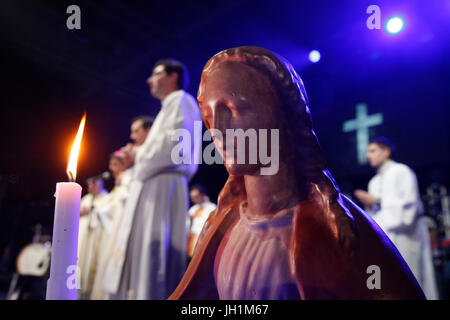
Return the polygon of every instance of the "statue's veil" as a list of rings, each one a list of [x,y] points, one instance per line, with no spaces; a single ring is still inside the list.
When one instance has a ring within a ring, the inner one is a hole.
[[[222,62],[231,61],[244,64],[256,69],[267,77],[276,90],[280,103],[280,112],[283,129],[286,133],[287,142],[291,147],[287,161],[293,161],[296,172],[296,180],[300,189],[309,188],[311,183],[316,184],[322,191],[330,196],[330,200],[334,201],[339,195],[339,191],[331,175],[328,171],[316,136],[312,126],[312,121],[309,109],[309,103],[306,91],[302,81],[290,63],[285,59],[264,48],[253,46],[243,46],[229,49],[219,52],[208,61],[203,70],[197,98],[201,104],[205,88],[204,84],[209,73]],[[242,177],[232,176],[230,175],[219,196],[217,212],[226,207],[237,199],[245,196],[245,190]]]

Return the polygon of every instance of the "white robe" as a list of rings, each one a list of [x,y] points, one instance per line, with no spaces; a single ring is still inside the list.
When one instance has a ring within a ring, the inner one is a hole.
[[[108,195],[102,202],[102,206],[100,212],[101,228],[103,229],[103,233],[98,254],[97,264],[90,300],[104,300],[108,298],[108,293],[103,288],[103,283],[108,280],[105,276],[105,270],[110,260],[113,256],[113,249],[114,241],[117,237],[119,228],[122,222],[124,208],[128,193],[128,191],[132,170],[128,169],[122,173],[121,184],[114,187]]]
[[[88,299],[92,288],[93,274],[95,270],[94,264],[96,263],[96,253],[98,249],[98,240],[101,236],[100,222],[97,209],[101,207],[103,201],[108,195],[107,191],[104,190],[94,197],[92,194],[87,194],[81,199],[80,208],[86,208],[90,211],[88,214],[80,217],[79,224],[78,247],[78,265],[80,269],[80,299]]]
[[[422,217],[423,209],[422,203],[420,199],[417,180],[415,173],[408,166],[389,160],[378,170],[378,173],[369,181],[368,192],[380,200],[380,205],[374,205],[366,209],[394,244],[410,268],[423,290],[428,299],[438,299],[438,294],[434,270],[429,234],[425,221]]]
[[[210,214],[210,213],[216,209],[216,204],[209,201],[206,201],[199,204],[196,204],[191,207],[188,212],[188,217],[186,224],[188,236],[188,243],[189,240],[193,241],[192,245],[192,249],[194,249],[197,242],[199,236],[202,230],[204,225]],[[202,213],[200,217],[195,217],[195,216],[199,209],[203,209]],[[188,247],[188,253],[191,248]],[[189,238],[192,237],[192,239]]]
[[[137,151],[128,198],[125,206],[124,215],[114,251],[114,256],[106,270],[106,276],[108,280],[104,287],[110,294],[110,299],[166,299],[176,287],[185,271],[187,238],[185,224],[188,207],[188,180],[197,172],[201,149],[201,133],[194,136],[194,121],[201,123],[200,111],[196,100],[189,94],[182,90],[178,90],[168,95],[164,100],[161,108],[144,143]],[[176,129],[185,129],[191,134],[191,164],[175,164],[171,159],[172,150],[180,141],[172,141]]]

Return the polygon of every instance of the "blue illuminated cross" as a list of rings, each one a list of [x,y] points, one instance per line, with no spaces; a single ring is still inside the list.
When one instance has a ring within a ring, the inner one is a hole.
[[[348,132],[356,130],[357,136],[357,148],[358,164],[364,164],[367,162],[366,153],[369,141],[369,127],[379,125],[383,123],[383,117],[382,113],[378,113],[368,116],[367,111],[367,105],[363,103],[356,105],[356,118],[344,122],[342,128],[343,132]]]

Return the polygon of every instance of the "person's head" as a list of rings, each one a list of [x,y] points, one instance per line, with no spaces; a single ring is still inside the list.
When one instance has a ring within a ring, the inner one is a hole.
[[[160,60],[154,65],[151,76],[147,80],[152,96],[162,101],[167,95],[174,91],[181,89],[186,89],[188,85],[189,79],[187,68],[179,61],[171,59],[163,59],[165,60]]]
[[[130,135],[131,140],[138,146],[142,145],[144,143],[149,132],[154,120],[152,117],[146,116],[140,116],[133,118],[131,122]]]
[[[114,178],[116,178],[124,171],[129,167],[129,164],[127,159],[126,156],[123,151],[119,150],[117,150],[110,156],[109,165],[109,169],[111,172]]]
[[[392,141],[385,137],[379,137],[370,141],[366,155],[369,163],[373,167],[378,168],[383,165],[386,161],[390,159],[392,154],[395,149],[395,146]]]
[[[205,187],[199,184],[194,184],[190,189],[190,195],[191,201],[195,204],[199,204],[201,203],[209,200],[209,197],[207,196],[207,192]]]
[[[104,188],[104,182],[102,179],[98,178],[90,178],[85,182],[87,182],[88,192],[89,193],[94,195],[98,195]]]

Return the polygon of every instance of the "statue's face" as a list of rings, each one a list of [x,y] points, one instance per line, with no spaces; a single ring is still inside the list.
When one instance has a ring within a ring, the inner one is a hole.
[[[215,145],[222,157],[226,168],[230,174],[238,175],[247,174],[259,174],[261,165],[259,151],[261,144],[260,135],[264,134],[267,138],[267,151],[268,155],[279,150],[271,150],[271,129],[278,129],[279,120],[279,103],[277,95],[268,78],[254,68],[231,61],[221,63],[208,73],[204,81],[203,95],[199,98],[203,121],[209,130],[214,129],[219,130],[224,139],[220,139],[213,131],[212,133]],[[245,138],[245,147],[238,147],[238,139],[235,135],[233,139],[227,139],[227,129],[233,129],[235,134],[239,134],[237,129],[241,129],[250,135],[255,132],[256,139],[255,148],[250,147],[250,138]],[[244,164],[238,163],[238,155],[245,153]],[[232,157],[227,151],[234,143],[234,154]],[[256,157],[256,163],[251,163],[251,155]],[[267,129],[265,134],[261,129]]]

